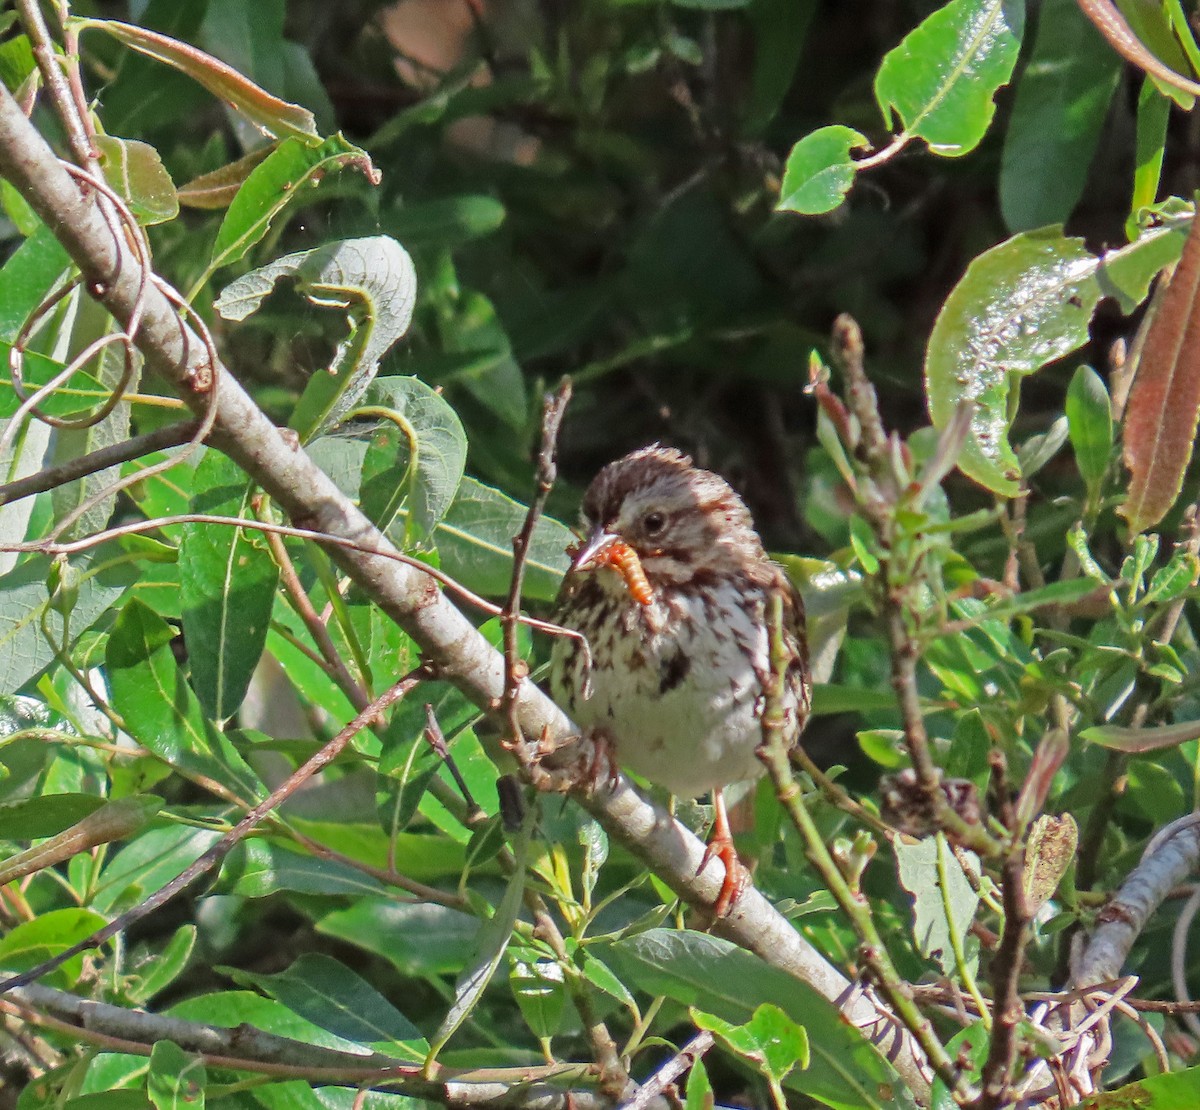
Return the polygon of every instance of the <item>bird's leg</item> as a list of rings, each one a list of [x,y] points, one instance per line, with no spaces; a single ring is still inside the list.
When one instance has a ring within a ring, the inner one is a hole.
[[[713,914],[717,917],[727,916],[736,900],[742,893],[750,878],[749,873],[738,858],[731,831],[723,792],[720,788],[713,790],[714,824],[697,873],[702,872],[712,858],[720,859],[725,868],[725,877],[713,907]]]

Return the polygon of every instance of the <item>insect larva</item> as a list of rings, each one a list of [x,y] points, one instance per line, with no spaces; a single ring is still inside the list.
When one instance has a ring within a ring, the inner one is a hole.
[[[606,555],[606,562],[621,574],[632,597],[643,606],[650,606],[654,600],[654,594],[636,551],[629,545],[621,541],[612,543]]]

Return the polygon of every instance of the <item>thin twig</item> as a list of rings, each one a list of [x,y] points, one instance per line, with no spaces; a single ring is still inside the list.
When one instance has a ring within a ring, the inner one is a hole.
[[[517,711],[517,702],[521,684],[527,674],[527,668],[520,658],[517,637],[525,570],[534,529],[543,511],[548,496],[557,478],[557,443],[560,426],[571,395],[571,381],[564,377],[555,393],[546,395],[543,401],[540,450],[537,457],[536,488],[521,529],[513,539],[513,566],[509,593],[500,618],[503,634],[503,651],[505,662],[505,679],[501,710],[509,728],[508,743],[521,762],[528,760]]]
[[[660,1068],[642,1085],[634,1096],[622,1105],[622,1110],[647,1110],[656,1098],[681,1075],[692,1068],[709,1050],[713,1043],[713,1034],[707,1030],[702,1030]]]
[[[0,505],[8,504],[55,488],[155,452],[178,446],[191,440],[200,423],[196,419],[163,426],[153,431],[96,450],[0,486]]]
[[[288,777],[182,873],[138,904],[86,938],[29,971],[0,981],[0,994],[30,983],[60,966],[74,956],[98,947],[113,936],[160,907],[214,866],[240,841],[308,780],[335,759],[358,733],[375,722],[383,712],[413,689],[425,676],[425,672],[419,668],[403,678],[363,710],[330,741]]]
[[[101,531],[73,541],[53,542],[40,540],[0,544],[0,551],[29,552],[50,555],[72,555],[97,546],[111,539],[187,523],[221,525],[309,540],[325,545],[377,556],[418,569],[440,583],[467,603],[490,615],[501,616],[503,608],[482,598],[442,571],[415,558],[394,550],[380,548],[326,532],[243,518],[209,514],[180,514],[132,522]],[[519,614],[516,619],[531,628],[548,634],[583,639],[580,633],[556,624]]]

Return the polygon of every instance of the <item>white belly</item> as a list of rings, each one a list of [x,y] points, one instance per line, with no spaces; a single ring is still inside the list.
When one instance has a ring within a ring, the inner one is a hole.
[[[761,741],[762,679],[768,664],[768,644],[760,601],[748,611],[744,604],[716,608],[696,595],[673,599],[670,613],[660,600],[648,608],[633,603],[625,609],[624,626],[611,645],[592,643],[595,662],[591,671],[591,697],[573,699],[575,719],[582,726],[602,729],[615,742],[619,763],[679,796],[689,798],[731,783],[757,777],[763,769],[754,752]],[[796,705],[788,705],[789,714],[794,720]]]

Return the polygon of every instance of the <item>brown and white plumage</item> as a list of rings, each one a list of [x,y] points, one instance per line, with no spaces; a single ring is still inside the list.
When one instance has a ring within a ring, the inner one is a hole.
[[[789,739],[794,743],[808,714],[810,697],[802,601],[782,570],[766,556],[746,506],[726,482],[676,451],[656,446],[636,451],[602,469],[588,489],[582,507],[588,534],[577,554],[559,600],[558,621],[584,633],[590,646],[591,664],[575,640],[559,639],[552,653],[552,690],[580,726],[601,734],[614,745],[620,763],[680,797],[693,797],[713,790],[718,822],[713,844],[733,875],[732,845],[716,844],[725,835],[722,787],[759,776],[763,768],[755,753],[762,738],[763,683],[770,671],[766,603],[773,592],[783,597],[785,636],[792,657],[785,679],[784,701]],[[652,594],[648,604],[635,598],[621,573],[602,558],[603,552],[621,541],[636,552]]]

